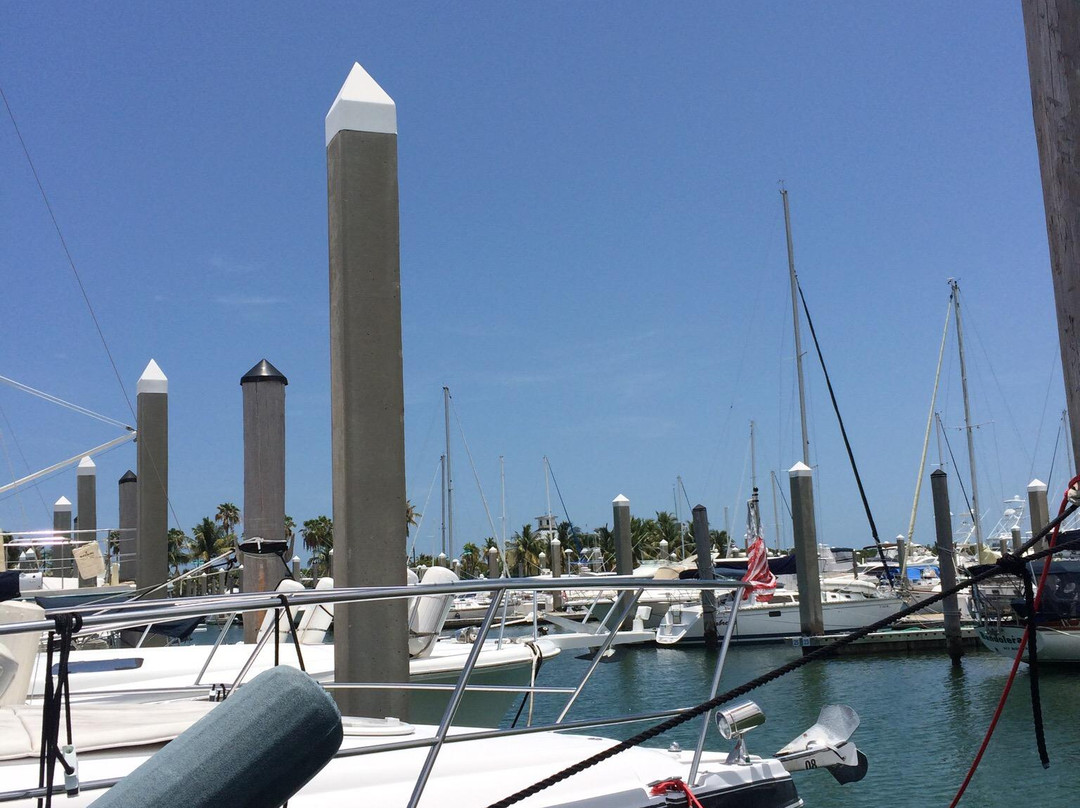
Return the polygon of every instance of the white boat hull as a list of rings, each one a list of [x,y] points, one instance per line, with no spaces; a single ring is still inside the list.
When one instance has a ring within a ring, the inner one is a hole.
[[[799,608],[798,603],[777,605],[759,603],[741,607],[738,612],[732,640],[744,642],[781,639],[799,635],[801,631]],[[822,606],[825,633],[838,633],[856,630],[889,616],[905,606],[899,598],[883,597],[825,602]],[[670,645],[679,642],[702,641],[705,634],[700,604],[669,610],[668,617],[658,629],[656,638],[657,644]],[[730,612],[724,608],[717,613],[717,631],[721,634],[725,631]]]
[[[1080,625],[1067,627],[1057,627],[1041,626],[1038,631],[1037,644],[1037,653],[1039,662],[1071,662],[1080,661]],[[1003,656],[1014,658],[1019,647],[1025,628],[1018,626],[1004,626],[984,625],[977,627],[978,636],[985,647]],[[1028,662],[1028,648],[1024,649],[1023,661]]]

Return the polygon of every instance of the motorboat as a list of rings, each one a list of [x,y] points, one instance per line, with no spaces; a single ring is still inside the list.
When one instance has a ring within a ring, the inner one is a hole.
[[[716,731],[731,748],[726,752],[705,750],[711,716],[705,713],[699,742],[693,750],[632,746],[601,761],[596,756],[622,744],[600,734],[605,728],[632,723],[653,723],[680,713],[676,708],[629,717],[613,706],[612,717],[583,721],[559,720],[550,725],[486,731],[456,724],[457,711],[481,653],[473,648],[438,726],[406,722],[395,718],[343,716],[340,748],[316,775],[287,800],[290,806],[382,805],[387,806],[487,806],[533,783],[594,757],[597,764],[576,775],[560,778],[521,804],[586,808],[671,805],[690,798],[709,808],[755,805],[764,808],[796,808],[802,805],[792,774],[825,769],[843,782],[859,779],[866,769],[866,759],[849,739],[859,719],[850,708],[829,704],[816,724],[772,756],[751,755],[745,736],[764,720],[764,712],[750,701],[715,710]],[[51,735],[30,704],[17,700],[20,683],[29,686],[25,668],[33,663],[39,632],[52,629],[53,621],[23,619],[0,626],[0,670],[14,670],[0,694],[0,801],[27,808],[48,792],[66,791],[65,806],[84,807],[144,764],[153,772],[156,755],[172,737],[191,739],[248,687],[257,688],[268,672],[235,690],[221,705],[207,699],[155,704],[76,702],[69,705],[71,736],[67,745],[59,748],[61,729]],[[402,588],[328,589],[319,592],[271,593],[225,596],[230,610],[245,613],[277,608],[283,599],[295,606],[445,594],[454,584]],[[80,631],[98,631],[121,622],[135,624],[221,610],[223,597],[195,599],[185,604],[141,604],[109,614],[85,614]],[[52,783],[40,786],[42,738],[47,749],[59,749],[70,758],[72,772],[57,765]],[[497,594],[535,585],[504,579],[488,583]],[[267,697],[261,701],[267,720],[289,706]],[[566,696],[570,689],[532,687],[533,697]],[[479,628],[478,642],[484,641],[493,621],[494,607]],[[622,578],[609,583],[639,590],[646,582]],[[200,772],[171,772],[164,766],[159,775],[184,779]],[[725,654],[719,654],[712,695],[720,681]],[[570,695],[568,708],[588,684],[588,674]],[[56,693],[64,692],[64,670],[57,670]],[[741,584],[705,582],[717,589]],[[304,737],[288,738],[300,750]]]
[[[334,649],[329,631],[333,618],[333,603],[299,607],[293,613],[294,631],[286,617],[269,611],[264,617],[256,645],[223,641],[232,622],[223,623],[215,646],[182,644],[153,647],[141,643],[138,647],[81,648],[70,651],[68,686],[75,701],[141,702],[185,698],[210,692],[225,692],[278,663],[302,668],[320,682],[333,681]],[[560,654],[559,645],[541,638],[507,637],[485,641],[473,671],[473,685],[508,688],[468,694],[461,709],[462,716],[475,726],[496,726],[520,695],[512,687],[530,685],[543,662]],[[410,681],[419,685],[450,685],[456,681],[473,647],[468,634],[440,637],[453,598],[448,595],[428,595],[410,598]],[[446,691],[418,690],[410,694],[410,715],[420,721],[438,721],[445,707]],[[31,697],[41,697],[46,689],[47,667],[40,654],[30,690]],[[423,580],[429,584],[455,583],[459,578],[450,570],[435,566],[426,571]],[[277,587],[279,592],[303,592],[305,587],[287,578]],[[320,579],[315,592],[333,592],[333,578]],[[411,586],[419,585],[415,574],[410,574]]]

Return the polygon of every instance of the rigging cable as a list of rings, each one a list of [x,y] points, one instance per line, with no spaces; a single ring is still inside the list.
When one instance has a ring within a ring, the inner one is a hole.
[[[451,397],[451,403],[455,418],[457,421],[463,444],[467,454],[474,477],[489,524],[494,538],[499,535],[495,527],[493,519],[481,485],[475,463],[466,439],[462,423],[459,415]]]
[[[940,419],[940,414],[937,414],[937,419],[939,430],[945,441],[946,447],[954,468],[957,469],[957,482],[959,483],[966,505],[968,514],[974,519],[976,518],[972,506],[961,477],[959,473],[959,468],[956,463],[951,446],[946,433]]]
[[[855,460],[853,453],[839,409],[829,375],[827,370],[802,288],[801,284],[797,284],[799,295],[819,360],[825,379],[830,397],[839,425],[841,433],[872,535],[881,562],[885,570],[890,589],[894,588],[893,578],[894,574],[885,560],[884,552]]]
[[[81,293],[128,407],[134,418],[135,412],[119,371],[87,293],[47,195],[17,123],[6,95],[0,86],[0,99],[2,99],[47,210],[54,226],[63,250]]]
[[[582,549],[580,538],[577,532],[570,517],[558,484],[554,474],[549,460],[547,464],[548,472],[555,486],[558,497],[569,525],[569,535],[574,541],[576,553],[580,556]]]
[[[137,415],[105,336],[69,249],[43,185],[39,176],[5,93],[0,85],[0,99],[2,99],[47,210],[51,219],[63,250],[81,293],[130,413],[137,420]],[[162,482],[155,458],[150,457],[150,463],[156,480],[165,493],[167,505],[175,523],[179,526],[179,520],[172,502]]]

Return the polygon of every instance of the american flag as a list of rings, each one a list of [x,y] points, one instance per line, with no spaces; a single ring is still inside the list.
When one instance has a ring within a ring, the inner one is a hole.
[[[747,571],[741,580],[753,585],[753,594],[756,601],[763,602],[770,600],[776,587],[776,578],[768,566],[766,548],[763,539],[759,534],[749,546]]]

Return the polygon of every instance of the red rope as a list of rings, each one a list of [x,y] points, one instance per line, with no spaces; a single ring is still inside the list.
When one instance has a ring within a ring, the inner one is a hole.
[[[966,776],[949,808],[955,808],[964,794],[980,763],[998,723],[1024,653],[1031,628],[1030,620],[1022,637],[1005,686],[983,741]],[[1044,565],[1034,597],[1034,609],[1036,613],[1040,605],[1043,588],[1052,560],[1052,556],[1047,556],[1044,561]],[[1068,504],[1068,493],[1072,488],[1080,483],[1080,475],[1070,480],[1060,506],[1058,516],[1064,512]],[[1048,546],[1054,547],[1058,536],[1060,525],[1054,527]],[[1036,618],[1033,612],[1031,620]]]
[[[670,779],[672,780],[663,781],[652,787],[651,792],[652,796],[658,796],[668,791],[681,791],[686,795],[689,805],[695,808],[705,808],[702,804],[692,792],[689,786],[683,781],[679,779]]]

